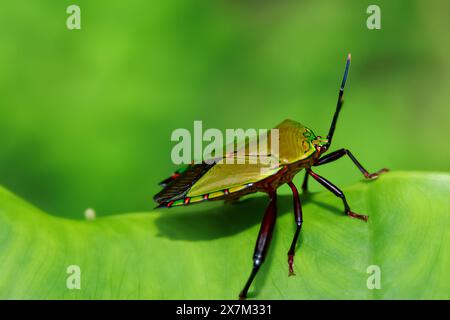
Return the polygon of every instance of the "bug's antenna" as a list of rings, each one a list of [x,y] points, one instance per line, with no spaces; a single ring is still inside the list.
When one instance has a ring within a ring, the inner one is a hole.
[[[335,129],[337,120],[344,101],[343,98],[344,90],[347,78],[351,60],[351,54],[349,53],[347,57],[345,69],[339,92],[339,94],[335,113],[334,114],[332,122],[327,137],[327,142],[324,146],[327,150],[331,143],[332,139]]]

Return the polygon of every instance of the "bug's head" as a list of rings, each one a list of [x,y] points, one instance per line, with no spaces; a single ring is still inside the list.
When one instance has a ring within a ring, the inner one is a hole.
[[[303,132],[303,136],[307,139],[308,143],[320,154],[326,151],[328,147],[328,141],[330,141],[326,138],[322,138],[321,136],[316,136],[309,128],[305,128],[305,131]]]
[[[315,139],[314,139],[311,141],[318,153],[321,154],[327,151],[328,147],[328,142],[329,140],[320,136],[316,136]]]

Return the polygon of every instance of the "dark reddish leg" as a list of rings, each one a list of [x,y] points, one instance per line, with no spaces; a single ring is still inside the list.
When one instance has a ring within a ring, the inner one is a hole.
[[[309,176],[307,170],[305,173],[304,179],[302,185],[302,189],[303,193],[307,193],[308,191],[308,178]]]
[[[263,218],[257,240],[254,252],[253,259],[253,268],[249,278],[239,296],[241,300],[247,298],[247,292],[255,277],[266,256],[272,236],[276,220],[277,210],[276,202],[277,198],[275,191],[269,192],[270,201]]]
[[[348,216],[362,220],[367,221],[368,217],[367,216],[358,214],[351,211],[344,194],[339,188],[334,185],[329,181],[321,176],[308,169],[307,172],[316,180],[326,188],[334,194],[342,199],[344,205],[345,211],[345,212]]]
[[[373,179],[377,178],[380,174],[389,171],[386,167],[374,173],[369,173],[359,162],[348,149],[340,149],[338,150],[333,152],[318,159],[314,166],[318,166],[331,162],[338,160],[340,158],[345,155],[348,155],[353,162],[367,179]]]
[[[288,252],[289,275],[290,276],[295,275],[293,268],[295,251],[296,244],[301,230],[303,220],[302,217],[302,210],[299,196],[298,191],[295,185],[291,182],[288,183],[293,193],[293,200],[295,220],[297,226],[292,243]]]

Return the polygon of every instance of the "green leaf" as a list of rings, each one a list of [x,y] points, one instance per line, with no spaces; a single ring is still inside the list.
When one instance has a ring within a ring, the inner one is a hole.
[[[176,299],[180,298],[235,299],[249,275],[254,244],[267,201],[266,196],[258,195],[234,205],[217,203],[211,203],[167,210],[110,216],[89,221],[79,221],[60,218],[42,212],[4,189],[0,189],[0,298],[5,299],[108,299]],[[269,254],[250,291],[250,298],[273,299],[425,299],[448,299],[450,290],[449,259],[449,214],[450,174],[395,172],[385,174],[375,181],[359,183],[344,189],[353,211],[370,215],[368,223],[343,216],[341,201],[327,191],[302,197],[304,222],[295,259],[296,277],[288,277],[287,252],[295,229],[292,211],[292,197],[284,187],[279,197],[279,216]],[[79,265],[81,272],[81,289],[68,290],[66,283],[68,277],[67,268],[71,265]],[[381,289],[369,290],[367,268],[372,265],[380,266],[381,273]]]

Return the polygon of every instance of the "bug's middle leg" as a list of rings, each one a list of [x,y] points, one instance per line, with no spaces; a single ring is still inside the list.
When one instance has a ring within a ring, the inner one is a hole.
[[[289,276],[295,275],[293,268],[294,261],[295,249],[297,242],[301,229],[303,220],[302,215],[302,210],[298,191],[295,185],[291,182],[288,183],[291,189],[293,194],[293,198],[294,210],[295,220],[297,227],[290,248],[288,252]]]
[[[272,236],[276,220],[277,211],[276,200],[277,200],[276,191],[272,191],[269,193],[270,201],[263,218],[257,240],[254,252],[253,259],[253,268],[251,274],[239,296],[241,300],[247,298],[247,292],[260,268],[265,259],[270,243]]]
[[[307,169],[307,172],[316,180],[322,185],[330,191],[337,196],[342,199],[344,205],[345,211],[346,214],[351,217],[366,221],[368,220],[368,216],[362,215],[352,212],[348,204],[345,196],[343,192],[339,188],[323,177],[317,174],[310,169]]]
[[[307,193],[308,191],[308,179],[309,175],[307,171],[305,171],[305,174],[302,185],[302,189],[303,193]]]
[[[314,166],[318,166],[331,162],[335,161],[341,158],[342,156],[347,155],[367,179],[375,179],[382,173],[389,171],[386,167],[374,173],[369,173],[353,155],[350,151],[351,150],[345,149],[343,148],[330,153],[318,159]]]

